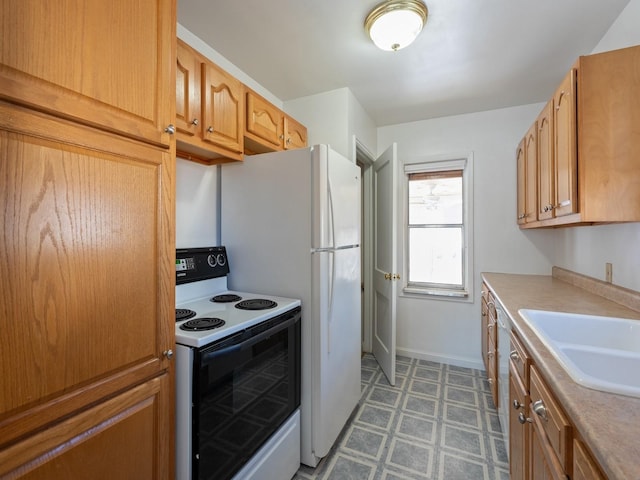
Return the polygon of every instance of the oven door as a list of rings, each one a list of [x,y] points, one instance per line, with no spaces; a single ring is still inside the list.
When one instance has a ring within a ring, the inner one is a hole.
[[[192,466],[193,479],[201,480],[210,479],[222,480],[232,478],[263,444],[289,417],[300,405],[300,307],[292,310],[196,351],[194,357],[192,436],[193,447]]]

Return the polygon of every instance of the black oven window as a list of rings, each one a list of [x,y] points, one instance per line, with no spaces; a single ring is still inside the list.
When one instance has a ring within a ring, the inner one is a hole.
[[[193,464],[194,480],[224,480],[232,477],[300,405],[300,317],[298,308],[294,317],[289,313],[263,323],[248,331],[242,332],[202,350],[196,357],[197,382],[194,382],[194,455]]]

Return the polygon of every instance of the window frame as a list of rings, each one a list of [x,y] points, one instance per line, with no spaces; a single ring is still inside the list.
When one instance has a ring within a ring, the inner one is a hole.
[[[403,277],[404,279],[401,296],[438,299],[468,302],[473,301],[473,223],[473,152],[460,155],[450,155],[417,159],[413,161],[407,161],[404,165],[404,172],[402,205],[404,210],[403,221]],[[462,230],[463,234],[462,275],[462,287],[453,289],[449,285],[409,283],[409,182],[410,174],[425,173],[433,173],[453,170],[462,170],[463,207]]]

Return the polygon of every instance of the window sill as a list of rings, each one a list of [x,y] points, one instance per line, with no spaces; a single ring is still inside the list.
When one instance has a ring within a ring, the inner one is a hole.
[[[463,290],[432,289],[415,287],[404,287],[402,290],[401,296],[405,297],[453,301],[466,302],[472,301],[468,291]]]

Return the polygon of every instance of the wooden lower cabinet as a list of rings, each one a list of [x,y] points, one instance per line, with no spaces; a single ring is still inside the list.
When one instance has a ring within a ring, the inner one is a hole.
[[[499,372],[498,369],[498,349],[497,326],[497,313],[495,304],[496,300],[486,284],[483,284],[482,288],[481,311],[481,345],[483,361],[486,369],[487,378],[492,394],[492,398],[495,406],[497,407],[499,402],[498,383]]]
[[[578,434],[535,365],[517,335],[513,331],[511,335],[510,376],[510,420],[509,424],[510,448],[510,480],[565,480],[569,479],[596,480],[604,477],[592,476],[594,472],[599,472],[597,465],[588,454],[585,446],[578,442]]]
[[[572,480],[606,480],[606,478],[601,472],[595,461],[587,450],[587,449],[583,442],[576,438],[573,442],[573,473]]]
[[[167,438],[172,432],[168,416],[159,413],[168,411],[172,407],[167,402],[169,395],[169,375],[163,374],[117,396],[79,413],[0,452],[0,476],[7,479],[20,478],[26,480],[58,480],[81,479],[103,480],[118,479],[168,479],[173,477],[168,459],[170,455]]]
[[[510,368],[509,381],[509,397],[510,401],[509,410],[509,447],[510,469],[510,480],[529,480],[529,473],[528,455],[530,440],[530,423],[526,421],[528,414],[529,397],[528,392],[521,380],[513,368]]]

